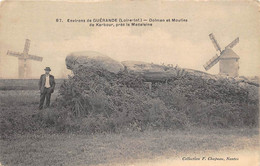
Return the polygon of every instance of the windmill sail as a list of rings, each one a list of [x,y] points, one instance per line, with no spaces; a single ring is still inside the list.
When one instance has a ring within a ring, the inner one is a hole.
[[[31,59],[37,61],[42,61],[43,58],[35,55],[28,55],[28,59]]]
[[[9,55],[17,57],[22,57],[24,55],[21,53],[12,51],[8,51],[7,54],[8,55]]]
[[[43,61],[41,60],[44,58],[34,55],[30,55],[29,52],[30,44],[30,40],[28,39],[26,39],[23,52],[21,53],[12,51],[8,51],[7,54],[13,56],[18,57],[19,66],[18,68],[19,78],[29,78],[29,74],[31,73],[30,64],[29,66],[27,60]]]
[[[216,54],[213,58],[212,58],[204,65],[202,66],[206,69],[204,70],[208,70],[216,64],[219,60],[219,57],[221,57]]]
[[[239,37],[237,38],[228,45],[227,44],[226,48],[233,48],[238,42],[239,44]]]
[[[26,54],[28,54],[30,45],[30,41],[31,40],[27,39],[26,40],[23,53]]]
[[[212,32],[210,35],[209,33],[209,36],[216,50],[221,52],[221,49],[218,43],[217,42],[217,41],[214,36]]]

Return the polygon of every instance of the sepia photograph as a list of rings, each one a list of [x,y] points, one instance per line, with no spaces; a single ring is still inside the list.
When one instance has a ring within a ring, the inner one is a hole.
[[[0,5],[0,166],[162,166],[260,166],[259,139],[259,90],[260,56],[260,0],[229,0],[217,1],[191,0],[187,1],[169,0],[53,0],[42,1],[30,0],[1,0]]]

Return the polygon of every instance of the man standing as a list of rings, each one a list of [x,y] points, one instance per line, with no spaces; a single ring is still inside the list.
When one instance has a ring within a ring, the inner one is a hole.
[[[40,97],[40,100],[39,109],[42,109],[43,107],[44,101],[46,97],[46,107],[49,107],[50,103],[51,93],[55,92],[54,91],[55,85],[55,81],[54,76],[53,76],[49,74],[51,70],[50,67],[47,67],[43,70],[45,70],[45,74],[41,75],[39,82]]]

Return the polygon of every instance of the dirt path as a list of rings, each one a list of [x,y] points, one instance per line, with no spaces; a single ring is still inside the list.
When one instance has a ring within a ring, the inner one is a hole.
[[[119,166],[123,165],[128,166],[172,166],[176,165],[180,166],[214,166],[246,166],[259,166],[260,162],[259,154],[256,148],[255,150],[251,150],[229,151],[224,151],[215,153],[213,152],[201,154],[186,154],[182,156],[191,156],[192,159],[197,159],[195,160],[187,160],[188,157],[172,158],[157,159],[151,160],[145,160],[137,162],[129,163],[118,163],[113,165],[115,166]],[[222,160],[219,159],[224,159]]]
[[[187,131],[156,131],[134,132],[115,134],[98,134],[92,135],[70,134],[52,134],[40,133],[20,135],[16,135],[8,139],[0,141],[1,148],[0,161],[3,165],[81,165],[110,165],[145,166],[149,165],[153,166],[178,164],[195,165],[198,161],[181,160],[184,157],[221,157],[225,158],[229,156],[239,158],[239,161],[203,161],[203,165],[222,164],[227,164],[231,163],[236,165],[241,162],[256,161],[255,152],[248,152],[247,150],[258,146],[258,138],[256,129],[243,129],[223,130],[223,129],[209,130],[195,129]],[[224,156],[222,152],[228,152]],[[245,155],[243,155],[242,151],[245,151]],[[234,154],[238,151],[238,155]]]

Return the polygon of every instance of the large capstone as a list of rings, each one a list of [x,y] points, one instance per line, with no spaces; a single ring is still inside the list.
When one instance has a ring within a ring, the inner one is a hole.
[[[140,61],[122,61],[121,63],[126,67],[128,71],[133,72],[141,73],[146,72],[164,72],[165,70],[164,66],[151,63],[144,62]]]
[[[73,71],[77,69],[77,68],[81,66],[92,67],[102,68],[114,73],[118,73],[120,70],[124,70],[124,66],[119,62],[107,56],[97,52],[91,51],[84,51],[80,52],[74,52],[69,54],[66,58],[66,63],[67,69],[69,69]]]

